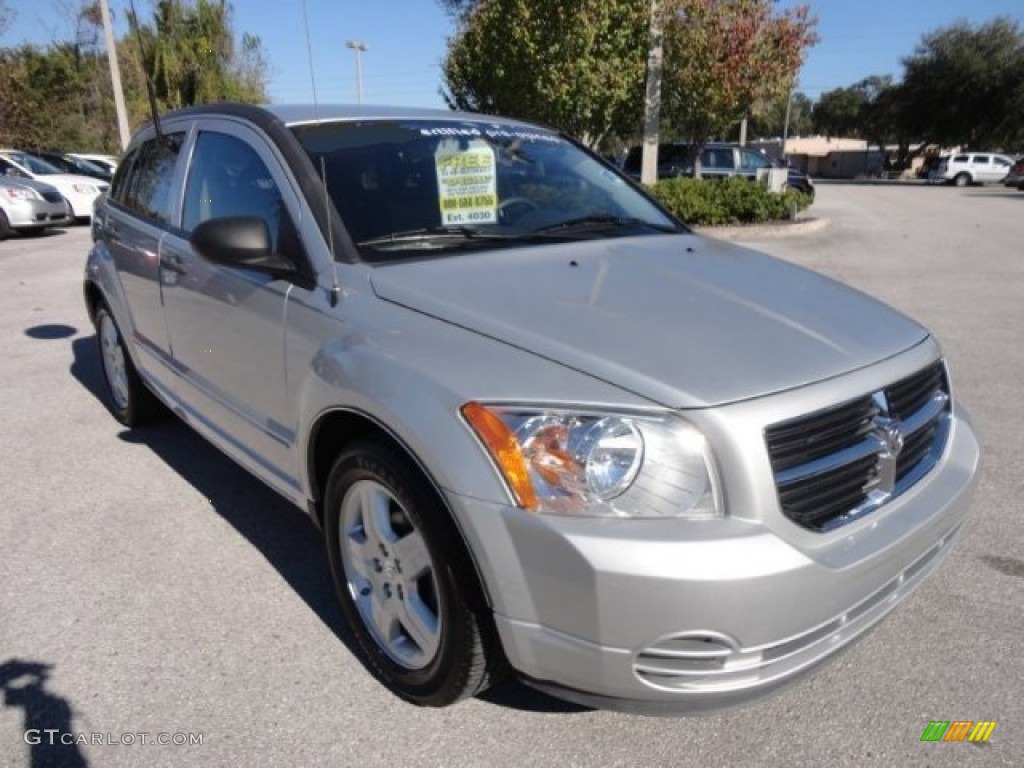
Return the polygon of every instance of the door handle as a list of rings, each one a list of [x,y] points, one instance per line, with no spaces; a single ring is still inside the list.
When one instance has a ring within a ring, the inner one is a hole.
[[[165,255],[161,260],[161,267],[166,270],[181,275],[186,275],[187,271],[183,265],[181,257],[174,255]]]

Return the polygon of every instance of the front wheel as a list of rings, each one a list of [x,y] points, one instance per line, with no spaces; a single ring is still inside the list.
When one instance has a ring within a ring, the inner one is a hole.
[[[369,670],[395,694],[417,705],[441,707],[484,690],[494,679],[502,658],[490,617],[458,533],[432,487],[406,458],[384,443],[363,440],[340,454],[328,478],[325,500],[325,531],[328,556],[335,587],[344,613]]]
[[[969,174],[965,173],[959,173],[954,180],[954,184],[958,187],[965,187],[971,184],[971,178]]]

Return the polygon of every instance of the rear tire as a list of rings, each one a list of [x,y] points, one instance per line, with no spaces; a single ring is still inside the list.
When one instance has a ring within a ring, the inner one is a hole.
[[[119,422],[128,427],[137,427],[155,420],[163,413],[161,404],[140,378],[131,359],[120,330],[109,309],[101,303],[95,314],[96,338],[106,390],[106,404],[111,413]]]
[[[955,186],[960,187],[964,187],[969,186],[972,182],[971,176],[968,174],[963,172],[958,174],[954,179]]]
[[[460,536],[436,492],[407,457],[381,441],[367,440],[354,443],[338,457],[328,477],[325,496],[325,537],[334,586],[367,668],[396,695],[416,705],[442,707],[483,691],[505,670],[505,663],[489,611]]]
[[[10,231],[9,221],[3,210],[0,210],[0,241],[5,240]]]

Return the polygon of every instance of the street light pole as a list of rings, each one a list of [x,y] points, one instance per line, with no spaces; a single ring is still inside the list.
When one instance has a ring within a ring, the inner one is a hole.
[[[361,62],[361,54],[367,51],[368,47],[362,41],[354,40],[347,40],[345,44],[347,48],[353,49],[355,53],[356,67],[357,93],[357,103],[361,104],[363,99],[362,69]]]

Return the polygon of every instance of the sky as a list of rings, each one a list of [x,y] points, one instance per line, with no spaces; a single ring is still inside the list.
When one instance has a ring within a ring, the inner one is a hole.
[[[306,0],[317,96],[321,103],[354,102],[357,98],[355,52],[345,47],[346,40],[362,41],[369,49],[362,55],[364,103],[442,107],[440,64],[454,26],[438,0]],[[799,89],[815,100],[823,91],[850,85],[872,74],[900,76],[902,58],[912,53],[923,34],[963,19],[977,24],[1001,15],[1010,16],[1024,26],[1024,0],[809,0],[812,11],[818,18],[819,43],[810,51],[799,79]],[[308,102],[313,100],[302,0],[233,0],[235,33],[247,32],[260,36],[271,64],[269,86],[272,102]],[[66,39],[71,36],[68,14],[54,13],[54,9],[73,5],[77,0],[5,0],[18,15],[0,45]],[[117,20],[123,21],[127,0],[108,0]],[[141,15],[147,15],[151,0],[135,0]],[[799,6],[798,0],[781,0],[780,7]]]

